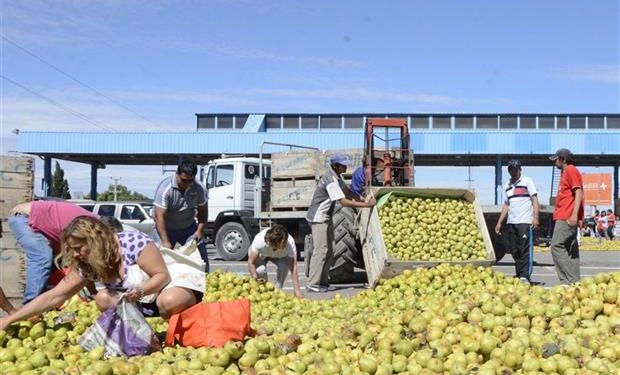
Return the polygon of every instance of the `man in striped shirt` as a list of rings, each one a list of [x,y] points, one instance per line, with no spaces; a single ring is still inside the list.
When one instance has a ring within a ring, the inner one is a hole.
[[[507,218],[507,223],[505,232],[508,237],[507,243],[515,261],[516,276],[522,280],[529,282],[531,269],[530,265],[533,259],[530,259],[530,238],[532,234],[531,228],[537,229],[539,222],[539,203],[537,197],[537,191],[532,179],[526,176],[522,175],[520,160],[510,160],[508,164],[508,171],[511,177],[504,186],[505,196],[504,203],[494,232],[501,236],[501,229],[503,221]]]

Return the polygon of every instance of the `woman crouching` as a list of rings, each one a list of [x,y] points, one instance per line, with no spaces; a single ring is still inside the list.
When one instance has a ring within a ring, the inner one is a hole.
[[[96,281],[103,284],[105,288],[100,290],[95,297],[96,304],[101,312],[116,304],[123,293],[128,301],[137,302],[145,296],[156,294],[155,302],[146,308],[167,319],[172,315],[184,310],[200,301],[202,297],[202,293],[179,287],[166,287],[172,280],[160,251],[148,236],[140,232],[126,232],[114,233],[108,226],[93,218],[82,216],[77,218],[63,231],[61,239],[61,261],[63,266],[68,265],[71,269],[68,275],[55,287],[36,298],[15,312],[0,320],[0,329],[4,329],[10,324],[55,308],[79,292],[84,286]],[[143,283],[133,286],[127,276],[129,268],[136,265],[149,277]]]

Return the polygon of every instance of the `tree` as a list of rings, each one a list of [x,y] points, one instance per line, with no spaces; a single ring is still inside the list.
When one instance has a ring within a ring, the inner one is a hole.
[[[135,201],[150,200],[148,197],[140,193],[134,191],[130,191],[126,186],[118,184],[116,187],[117,193],[117,200],[122,201]],[[114,184],[110,184],[107,190],[97,196],[97,201],[114,201]]]
[[[64,170],[60,166],[57,160],[55,164],[55,169],[54,173],[52,177],[51,188],[50,196],[55,197],[59,197],[65,199],[71,199],[71,196],[68,181],[64,177]]]

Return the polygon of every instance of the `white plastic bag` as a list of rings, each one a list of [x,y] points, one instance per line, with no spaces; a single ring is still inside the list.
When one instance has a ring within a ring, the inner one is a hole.
[[[164,289],[175,287],[181,287],[197,291],[204,293],[205,289],[205,264],[202,260],[198,251],[195,251],[188,256],[174,250],[162,248],[162,254],[172,280]]]
[[[102,313],[93,325],[84,332],[79,341],[81,346],[87,351],[93,350],[98,347],[104,347],[104,355],[106,358],[112,356],[124,356],[145,355],[160,349],[160,344],[154,332],[135,303],[128,302],[122,296],[119,303]]]
[[[142,284],[150,279],[150,276],[139,267],[138,264],[134,264],[126,269],[126,280],[124,286],[130,289],[134,288]],[[138,302],[145,303],[153,303],[157,297],[157,293],[153,293],[142,297]]]

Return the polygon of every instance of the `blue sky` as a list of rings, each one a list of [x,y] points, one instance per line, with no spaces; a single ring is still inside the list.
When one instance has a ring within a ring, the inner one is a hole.
[[[1,1],[2,75],[93,121],[81,119],[2,78],[1,151],[4,155],[17,149],[12,129],[74,131],[195,131],[195,112],[620,112],[619,23],[619,1],[312,1],[106,1]],[[110,167],[100,172],[99,191],[103,191],[111,181],[109,177],[122,176],[121,183],[150,196],[162,174],[160,167]],[[89,168],[61,161],[73,191],[88,191]],[[418,171],[428,183],[466,184],[467,170],[463,168],[450,179],[440,178],[441,170]],[[483,192],[493,191],[491,168],[474,168],[474,187]],[[50,64],[106,97],[103,97],[52,68]],[[541,180],[551,175],[546,169],[536,173]]]

